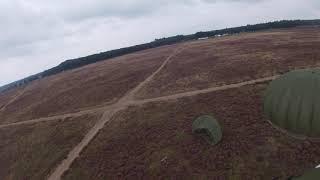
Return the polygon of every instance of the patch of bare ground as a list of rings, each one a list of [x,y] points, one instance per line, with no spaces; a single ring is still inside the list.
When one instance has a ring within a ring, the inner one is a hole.
[[[245,86],[240,88],[214,92],[191,97],[182,98],[165,102],[155,102],[129,108],[128,110],[119,112],[106,125],[72,165],[68,172],[64,175],[63,179],[198,179],[270,179],[277,178],[284,179],[293,175],[298,175],[309,168],[315,167],[320,161],[320,143],[296,140],[283,134],[276,130],[264,119],[262,111],[262,95],[267,84]],[[192,123],[195,118],[204,114],[213,114],[221,123],[223,130],[223,139],[221,143],[215,146],[210,146],[201,138],[192,134],[191,129]]]
[[[26,179],[30,180],[35,179],[45,179],[46,177],[54,168],[83,137],[101,116],[101,114],[83,115],[74,119],[70,118],[62,119],[56,121],[40,123],[14,127],[2,128],[0,130],[0,179],[4,180],[17,179]]]
[[[43,117],[56,115],[84,110],[90,108],[102,106],[114,103],[127,92],[131,89],[136,86],[158,68],[162,63],[167,55],[171,53],[174,49],[175,46],[166,46],[148,50],[128,55],[97,63],[73,70],[65,72],[36,81],[27,86],[25,92],[20,98],[8,105],[4,111],[0,112],[0,123],[10,123]]]
[[[220,38],[216,38],[203,41],[193,41],[188,44],[189,48],[185,50],[177,56],[173,58],[165,68],[155,77],[153,81],[143,88],[137,96],[138,98],[143,99],[173,94],[227,84],[251,80],[283,73],[293,69],[313,67],[320,67],[320,61],[320,28],[311,28],[296,28],[284,30],[276,30],[253,33],[247,33]]]

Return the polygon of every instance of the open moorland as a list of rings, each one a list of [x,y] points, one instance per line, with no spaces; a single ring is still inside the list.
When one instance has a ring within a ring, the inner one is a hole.
[[[64,179],[112,179],[116,177],[120,179],[169,179],[173,177],[184,179],[210,179],[210,177],[219,177],[223,179],[266,179],[283,178],[301,174],[306,169],[310,168],[320,162],[320,143],[313,143],[301,141],[285,136],[273,128],[263,117],[262,108],[262,97],[266,84],[260,84],[225,90],[164,102],[153,102],[127,109],[129,110],[119,112],[101,131],[71,168]],[[194,135],[191,130],[193,120],[202,114],[212,114],[218,119],[223,129],[223,141],[218,145],[211,147],[201,138]]]
[[[134,54],[120,57],[115,59],[97,63],[49,77],[36,81],[24,88],[24,94],[19,94],[19,98],[7,105],[0,113],[0,123],[9,123],[26,120],[72,112],[93,108],[110,104],[115,102],[129,90],[136,86],[160,66],[167,55],[173,51],[174,46],[167,46],[152,50],[148,50]],[[0,98],[8,96],[4,93]]]
[[[278,76],[290,70],[320,66],[320,27],[300,27],[288,29],[276,29],[252,33],[246,33],[203,40],[192,41],[146,50],[64,72],[35,81],[23,87],[0,93],[0,179],[140,179],[283,179],[300,174],[310,168],[314,167],[320,163],[320,143],[307,140],[297,140],[282,133],[272,127],[265,118],[262,111],[263,94],[269,82]],[[223,131],[223,139],[217,146],[210,146],[202,139],[192,133],[191,126],[194,119],[202,114],[212,114],[220,121]]]
[[[277,74],[286,72],[293,69],[319,66],[320,50],[319,52],[320,42],[320,36],[318,27],[314,29],[298,28],[289,30],[279,30],[257,33],[250,33],[227,37],[216,40],[198,41],[188,44],[188,49],[178,56],[174,57],[162,71],[155,77],[153,81],[143,88],[138,96],[140,98],[148,98],[173,94],[227,84],[276,75]]]
[[[22,89],[24,88],[14,88],[16,89],[12,89],[1,93],[0,98],[0,110],[4,109],[6,105],[8,105],[15,100],[18,95],[22,93]]]
[[[0,179],[43,179],[67,156],[69,151],[77,144],[81,141],[84,136],[101,116],[98,114],[92,115],[92,114],[73,118],[57,119],[53,121],[26,125],[22,126],[9,127],[0,129]]]

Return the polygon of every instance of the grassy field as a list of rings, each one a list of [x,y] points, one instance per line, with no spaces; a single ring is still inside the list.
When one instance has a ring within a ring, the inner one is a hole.
[[[77,69],[69,71],[34,82],[26,87],[26,91],[19,99],[9,105],[6,110],[0,113],[0,123],[8,123],[59,114],[63,113],[72,112],[90,107],[114,103],[127,92],[138,84],[159,67],[168,54],[174,50],[174,46],[167,46],[163,47],[144,51],[137,53],[90,65]]]
[[[133,107],[124,112],[119,113],[103,130],[74,163],[71,169],[63,179],[168,179],[172,178],[185,179],[206,179],[216,177],[223,179],[262,179],[285,178],[299,174],[308,168],[315,167],[320,161],[320,143],[314,143],[307,141],[299,141],[286,136],[273,129],[263,117],[262,108],[262,95],[266,85],[247,86],[237,89],[233,89],[166,102],[146,104],[141,107]],[[223,141],[216,146],[210,146],[202,139],[192,134],[191,130],[193,119],[204,114],[213,114],[221,123],[223,130]]]
[[[101,115],[86,115],[71,119],[60,120],[49,122],[13,127],[4,128],[0,129],[0,179],[4,180],[17,179],[44,179],[63,158],[65,158],[69,151],[83,138],[86,133],[93,125],[100,116]]]
[[[264,77],[286,72],[293,69],[308,67],[320,66],[320,28],[297,28],[286,30],[276,30],[253,33],[247,33],[215,39],[211,39],[203,41],[196,41],[188,44],[188,48],[170,61],[170,63],[155,78],[151,83],[142,90],[138,96],[140,98],[147,98],[168,95],[187,91],[200,89],[248,80]]]

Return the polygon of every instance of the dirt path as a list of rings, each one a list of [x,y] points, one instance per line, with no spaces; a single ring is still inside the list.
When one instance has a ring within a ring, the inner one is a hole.
[[[197,95],[202,94],[218,91],[230,89],[237,88],[244,86],[249,85],[266,82],[273,80],[279,76],[277,75],[275,76],[268,77],[252,80],[243,82],[232,84],[215,87],[204,89],[192,91],[181,93],[165,96],[154,98],[147,99],[141,100],[135,100],[128,103],[131,105],[140,105],[151,102],[163,101],[167,101],[173,99],[178,99],[184,97],[188,97]]]
[[[53,173],[49,176],[48,180],[59,180],[63,174],[65,172],[69,169],[74,160],[78,157],[81,152],[93,139],[104,126],[113,116],[116,113],[127,108],[130,105],[141,105],[146,103],[159,101],[163,101],[196,95],[206,93],[223,90],[235,88],[253,84],[266,82],[274,79],[279,76],[268,77],[239,83],[227,85],[200,90],[182,93],[161,97],[143,100],[133,100],[133,96],[134,96],[136,92],[152,79],[165,65],[169,61],[172,56],[169,57],[157,71],[150,76],[152,78],[148,78],[133,90],[119,100],[119,102],[113,105],[106,107],[105,111],[102,117],[90,131],[86,135],[82,141],[70,152],[66,159],[63,160],[61,164],[57,166]]]
[[[24,87],[21,91],[17,93],[17,95],[13,97],[10,101],[0,108],[0,112],[4,111],[8,105],[9,105],[15,101],[21,96],[23,95],[26,89],[26,87]]]
[[[102,117],[95,125],[85,136],[79,144],[70,151],[67,157],[67,158],[62,161],[48,178],[48,180],[59,180],[65,171],[67,171],[70,167],[74,160],[78,157],[80,153],[91,141],[111,118],[115,113],[120,111],[124,109],[128,106],[129,102],[133,100],[135,94],[146,84],[152,80],[154,76],[162,70],[170,60],[173,57],[182,51],[185,47],[186,46],[181,46],[183,47],[179,47],[170,55],[169,55],[159,68],[146,79],[131,91],[121,98],[117,103],[106,108],[104,113]]]
[[[78,157],[81,152],[91,141],[98,133],[104,126],[107,121],[117,112],[122,110],[126,108],[126,106],[121,106],[113,105],[104,113],[102,117],[90,130],[85,136],[79,144],[70,151],[66,159],[63,160],[57,167],[49,177],[48,179],[51,180],[55,180],[60,179],[64,172],[66,172],[70,167],[74,160]]]
[[[178,48],[170,55],[169,55],[159,68],[154,72],[147,78],[131,91],[126,95],[122,98],[120,99],[118,103],[121,104],[126,104],[131,101],[133,101],[134,97],[139,90],[151,81],[154,77],[155,76],[166,66],[171,59],[171,58],[175,56],[181,52],[188,47],[184,45],[180,48]]]
[[[95,113],[100,112],[98,111],[105,112],[103,111],[106,107],[101,108],[100,106],[100,108],[96,108],[87,110],[80,111],[78,112],[70,113],[59,115],[52,116],[48,117],[39,118],[30,120],[22,121],[8,124],[4,124],[0,125],[0,129],[3,128],[15,126],[31,124],[43,122],[59,120],[64,119],[71,117],[78,117],[83,115]]]
[[[181,93],[165,96],[147,99],[140,100],[136,100],[128,98],[124,101],[122,98],[122,103],[121,101],[122,106],[133,105],[142,105],[146,103],[161,101],[165,101],[173,99],[176,99],[184,97],[194,96],[199,94],[203,94],[218,91],[225,90],[234,88],[238,88],[243,86],[270,81],[274,79],[279,76],[270,76],[272,77],[267,77],[248,81],[232,84],[215,87]],[[99,112],[105,112],[113,106],[114,105],[108,105],[108,106],[85,110],[73,113],[69,113],[61,115],[52,116],[29,120],[13,123],[0,125],[0,128],[10,127],[13,126],[24,125],[42,122],[58,120],[70,117],[76,117],[87,114]],[[140,86],[141,89],[144,86]]]
[[[141,100],[134,100],[134,97],[138,91],[148,83],[165,67],[172,57],[183,51],[187,46],[183,46],[178,48],[169,56],[166,59],[158,69],[131,91],[124,96],[116,103],[112,105],[107,106],[94,109],[61,115],[43,118],[20,122],[3,125],[0,125],[0,128],[42,122],[47,121],[51,121],[64,118],[71,117],[80,116],[86,114],[100,111],[104,112],[102,118],[92,127],[79,144],[72,149],[69,153],[66,159],[62,161],[48,178],[50,180],[56,180],[60,179],[64,172],[68,170],[73,162],[79,155],[82,151],[94,138],[104,126],[113,116],[116,113],[127,108],[130,105],[140,105],[151,102],[164,101],[186,97],[217,91],[235,88],[253,84],[266,82],[274,79],[279,76],[274,76],[257,79],[243,82],[215,87],[187,92],[177,94],[154,98]],[[19,97],[18,96],[12,100],[12,102]]]

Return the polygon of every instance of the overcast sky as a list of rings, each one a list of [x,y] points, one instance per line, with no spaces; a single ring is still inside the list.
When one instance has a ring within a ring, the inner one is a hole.
[[[181,34],[188,34],[200,31],[211,30],[242,25],[285,19],[315,19],[320,17],[320,0],[66,0],[0,0],[0,82],[0,86],[55,66],[67,59],[88,55],[94,53],[151,41],[157,38]]]

